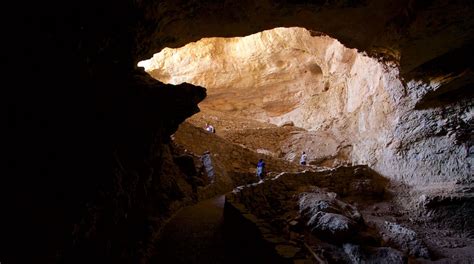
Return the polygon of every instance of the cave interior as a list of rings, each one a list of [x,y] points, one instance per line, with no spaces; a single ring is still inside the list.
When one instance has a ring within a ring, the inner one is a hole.
[[[0,263],[210,263],[201,256],[215,253],[207,247],[188,253],[166,243],[167,225],[180,212],[197,213],[206,211],[202,206],[216,206],[207,200],[217,196],[234,241],[223,252],[235,261],[251,261],[265,263],[474,263],[473,129],[474,117],[473,82],[474,2],[461,0],[399,1],[382,0],[298,1],[127,0],[123,1],[93,1],[14,3],[11,7],[14,18],[3,17],[5,69],[9,136],[6,152],[8,173],[2,177],[2,213]],[[258,184],[254,169],[259,158],[266,160],[268,172],[265,180]],[[210,150],[216,178],[212,181],[201,163],[205,152]],[[298,165],[301,151],[308,152],[308,166]],[[208,133],[201,127],[209,121],[216,127],[216,133]],[[191,258],[175,260],[162,252],[169,251]],[[233,263],[224,256],[215,263]],[[320,211],[323,203],[331,209]]]

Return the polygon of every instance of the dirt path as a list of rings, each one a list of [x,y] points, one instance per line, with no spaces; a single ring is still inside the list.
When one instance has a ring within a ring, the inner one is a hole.
[[[224,227],[224,207],[225,197],[223,195],[212,199],[203,201],[195,205],[183,209],[175,216],[170,221],[164,228],[162,236],[157,245],[158,254],[153,259],[152,263],[236,263],[242,261],[243,255],[236,251],[239,247],[233,246],[231,240],[226,238]]]

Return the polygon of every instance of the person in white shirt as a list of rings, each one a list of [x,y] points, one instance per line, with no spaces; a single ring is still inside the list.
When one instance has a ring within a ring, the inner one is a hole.
[[[206,128],[205,126],[206,131],[210,132],[211,133],[215,133],[215,130],[213,126],[207,123],[206,124]]]
[[[307,156],[305,152],[303,150],[300,160],[300,164],[302,165],[306,165],[307,160]]]

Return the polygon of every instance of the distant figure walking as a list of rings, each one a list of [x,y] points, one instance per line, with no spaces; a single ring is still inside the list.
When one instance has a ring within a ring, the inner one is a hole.
[[[263,159],[259,159],[257,166],[257,172],[256,170],[257,177],[261,182],[265,176],[265,161],[264,163]]]
[[[214,181],[214,169],[212,164],[210,152],[209,151],[205,151],[201,157],[201,160],[204,167],[206,171],[208,177],[211,183],[215,182]]]
[[[300,160],[300,165],[306,165],[307,161],[307,155],[303,150]]]
[[[215,128],[211,125],[208,123],[206,123],[205,130],[211,133],[215,133]]]

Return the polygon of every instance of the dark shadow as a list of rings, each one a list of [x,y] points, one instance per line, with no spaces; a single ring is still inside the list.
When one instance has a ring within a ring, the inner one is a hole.
[[[415,105],[415,109],[419,110],[424,109],[434,108],[441,107],[452,104],[457,103],[464,100],[468,101],[474,99],[474,74],[470,71],[470,77],[468,78],[457,79],[450,82],[438,89],[434,91],[429,92]]]
[[[255,224],[247,219],[235,208],[230,204],[226,203],[224,210],[224,235],[226,243],[226,263],[273,263],[277,264],[282,263],[292,263],[292,261],[283,259],[277,255],[274,248],[264,241],[262,234]]]
[[[472,67],[472,62],[474,59],[474,52],[472,49],[474,42],[471,42],[459,48],[446,53],[417,67],[408,73],[404,74],[405,80],[420,80],[428,84],[433,78],[447,76],[453,78],[443,83],[441,87],[433,91],[428,92],[416,105],[414,109],[423,109],[439,107],[445,105],[451,104],[463,99],[472,99],[474,96],[474,89],[471,88],[474,83],[474,71]]]

